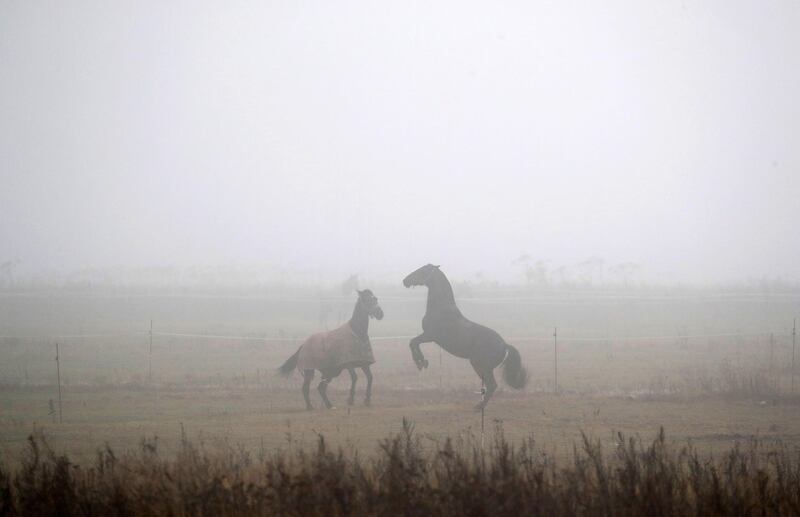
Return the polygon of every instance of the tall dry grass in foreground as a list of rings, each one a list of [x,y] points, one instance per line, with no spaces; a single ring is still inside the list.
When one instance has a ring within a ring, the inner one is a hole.
[[[379,441],[377,454],[364,458],[329,448],[321,435],[314,450],[249,451],[231,446],[211,452],[184,439],[177,457],[160,457],[156,439],[142,441],[140,450],[117,456],[111,449],[99,450],[93,466],[74,466],[67,457],[54,453],[40,436],[30,436],[27,454],[14,470],[0,466],[0,515],[516,515],[800,515],[800,454],[779,445],[768,446],[753,440],[717,458],[704,457],[689,445],[675,448],[667,443],[662,430],[650,444],[618,435],[615,450],[605,451],[588,436],[575,446],[573,460],[560,463],[540,449],[531,438],[517,446],[506,440],[499,425],[483,452],[475,438],[445,438],[439,442],[424,442],[414,434],[413,426],[405,421],[402,432]]]

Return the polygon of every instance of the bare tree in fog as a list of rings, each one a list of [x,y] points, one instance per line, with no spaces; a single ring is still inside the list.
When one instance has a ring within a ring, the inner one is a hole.
[[[596,282],[602,282],[604,265],[605,262],[602,258],[594,256],[587,259],[581,262],[577,265],[579,272],[581,282],[588,285],[592,285]]]
[[[348,295],[353,292],[359,290],[359,279],[357,274],[351,274],[346,280],[342,282],[341,287],[341,295]]]
[[[640,271],[641,267],[640,265],[634,262],[625,262],[609,267],[609,274],[620,279],[622,284],[626,287],[628,287],[632,276],[636,275]]]
[[[0,264],[0,273],[3,276],[4,280],[3,284],[9,287],[13,285],[14,275],[14,270],[17,265],[19,261],[17,260],[10,260]]]

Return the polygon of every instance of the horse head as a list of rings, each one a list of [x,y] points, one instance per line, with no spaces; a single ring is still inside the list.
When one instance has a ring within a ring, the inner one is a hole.
[[[357,290],[359,301],[365,308],[369,316],[378,320],[382,319],[384,315],[383,311],[378,302],[378,299],[374,295],[370,289],[366,289],[364,290]]]
[[[439,271],[440,266],[431,264],[426,264],[409,274],[403,281],[404,286],[407,288],[414,286],[425,286],[430,287],[430,282],[434,274]]]

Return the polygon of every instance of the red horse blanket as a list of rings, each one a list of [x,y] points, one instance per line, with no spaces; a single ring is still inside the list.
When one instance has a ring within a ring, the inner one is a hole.
[[[375,360],[370,343],[359,338],[352,330],[348,322],[336,329],[326,332],[322,332],[311,335],[302,345],[298,358],[297,366],[298,370],[311,369],[322,369],[342,368],[351,363],[373,364]]]

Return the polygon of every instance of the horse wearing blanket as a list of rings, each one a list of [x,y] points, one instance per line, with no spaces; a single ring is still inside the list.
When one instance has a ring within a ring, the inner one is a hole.
[[[376,298],[370,290],[358,291],[358,298],[351,319],[341,327],[327,332],[321,332],[311,335],[301,346],[278,370],[281,375],[288,377],[296,369],[302,372],[304,379],[302,390],[307,409],[313,409],[309,396],[310,384],[314,377],[316,370],[320,370],[322,377],[318,390],[325,406],[329,409],[333,407],[327,396],[327,387],[331,380],[339,375],[344,368],[350,372],[351,384],[348,404],[353,405],[357,378],[354,368],[362,368],[367,380],[365,404],[370,405],[372,386],[372,375],[369,366],[375,362],[368,334],[369,318],[382,319],[384,314]]]

